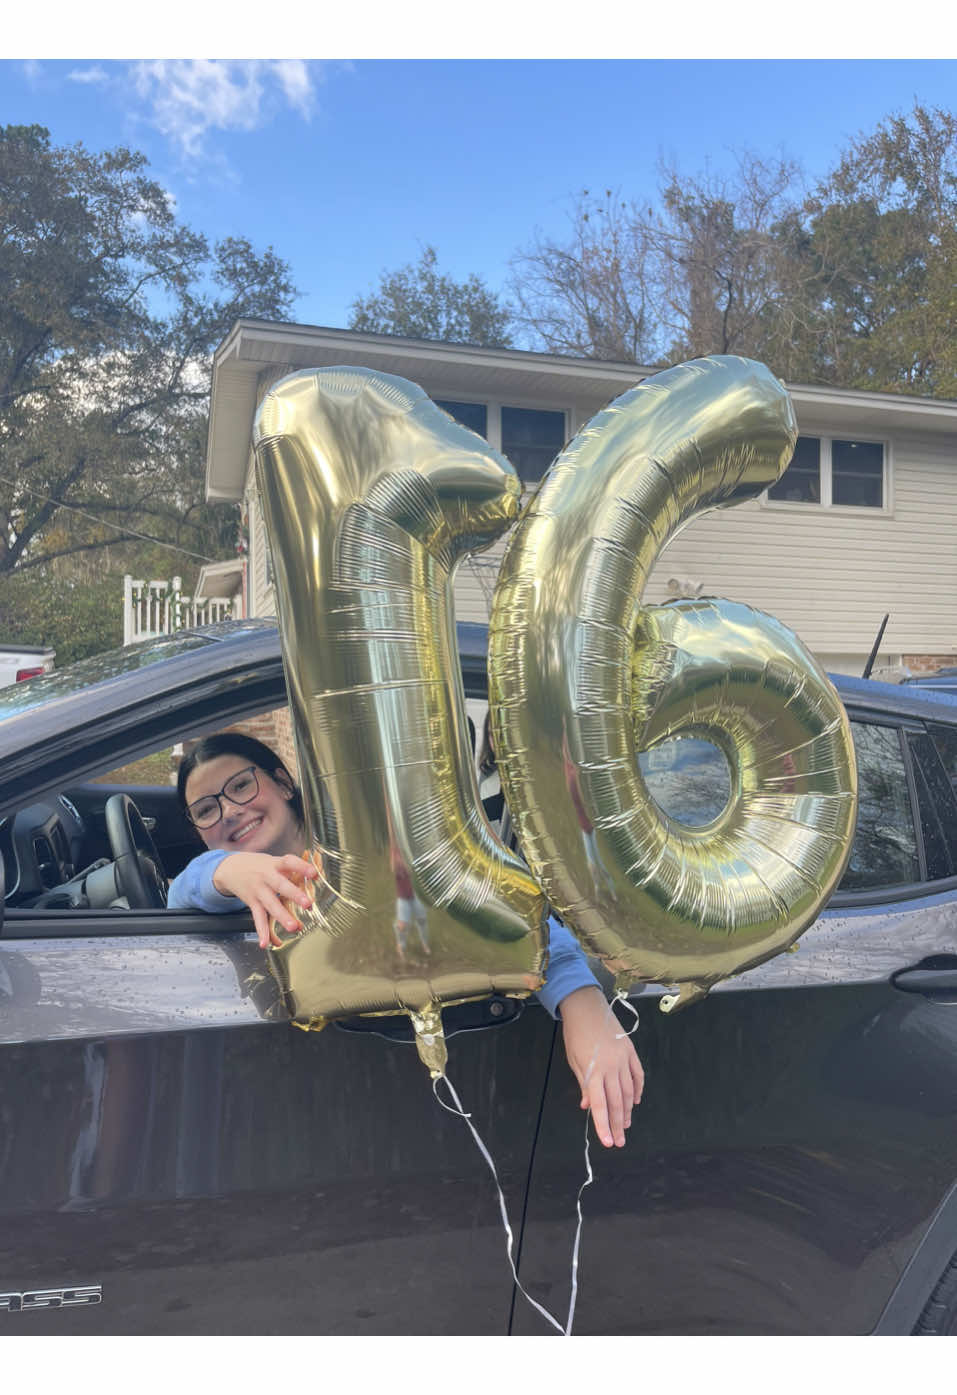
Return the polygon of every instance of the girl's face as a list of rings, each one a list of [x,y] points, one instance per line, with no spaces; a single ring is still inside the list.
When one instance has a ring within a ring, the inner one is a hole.
[[[214,824],[196,829],[207,848],[268,853],[276,856],[302,852],[302,831],[290,803],[294,792],[279,771],[274,778],[257,766],[252,767],[258,790],[248,802],[235,802],[221,790],[237,775],[250,769],[250,759],[232,755],[224,755],[199,764],[187,778],[185,790],[186,803],[191,809],[199,801],[218,794],[222,815]],[[248,793],[248,781],[241,781],[237,794]]]

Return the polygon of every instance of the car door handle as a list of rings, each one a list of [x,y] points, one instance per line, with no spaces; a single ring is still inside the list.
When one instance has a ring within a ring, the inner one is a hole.
[[[894,974],[892,979],[893,985],[902,991],[922,994],[929,997],[943,996],[948,997],[957,997],[957,963],[951,962],[945,966],[937,967],[923,965]]]
[[[524,1011],[524,1001],[495,994],[488,998],[445,1007],[443,1017],[446,1040],[459,1032],[480,1030],[505,1025],[517,1019]],[[365,1033],[411,1043],[416,1039],[408,1015],[399,1016],[360,1016],[338,1019],[333,1023],[338,1030],[350,1033]]]

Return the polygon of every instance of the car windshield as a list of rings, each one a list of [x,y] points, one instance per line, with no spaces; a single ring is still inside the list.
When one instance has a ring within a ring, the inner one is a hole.
[[[136,644],[94,655],[46,675],[0,688],[0,721],[74,693],[132,670],[142,668],[204,646],[212,642],[209,638],[191,633],[162,636]]]

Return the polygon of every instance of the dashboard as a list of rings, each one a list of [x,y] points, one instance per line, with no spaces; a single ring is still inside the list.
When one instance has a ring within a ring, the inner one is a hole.
[[[20,906],[30,905],[73,879],[82,866],[87,832],[77,807],[63,794],[24,808],[0,827],[0,854],[2,858],[4,882],[4,902]]]

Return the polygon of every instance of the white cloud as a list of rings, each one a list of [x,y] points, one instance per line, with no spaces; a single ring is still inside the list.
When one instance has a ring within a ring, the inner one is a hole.
[[[70,81],[83,84],[102,84],[109,81],[109,76],[102,67],[95,66],[90,68],[73,70],[67,75]]]
[[[138,94],[150,105],[152,123],[165,135],[176,142],[187,156],[201,156],[206,135],[213,130],[254,130],[267,123],[278,104],[284,101],[308,121],[314,107],[313,77],[308,64],[302,60],[189,60],[145,60],[133,64],[133,79]]]
[[[311,81],[309,71],[305,62],[301,60],[275,60],[272,65],[276,76],[290,105],[308,120],[311,114],[313,102]]]

